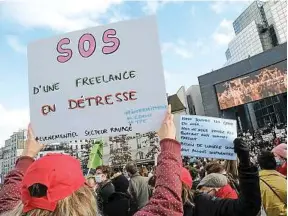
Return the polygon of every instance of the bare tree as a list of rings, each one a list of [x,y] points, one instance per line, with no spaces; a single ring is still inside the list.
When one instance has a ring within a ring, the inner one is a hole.
[[[127,142],[130,137],[127,140],[127,135],[120,135],[118,136],[110,137],[109,140],[111,144],[110,145],[110,160],[113,166],[114,165],[121,166],[132,160],[131,152],[131,148],[128,144],[128,142]]]
[[[148,138],[150,143],[148,153],[147,151],[146,158],[149,159],[153,160],[155,156],[155,154],[159,153],[160,152],[159,143],[159,138],[156,132],[148,132],[147,135]]]

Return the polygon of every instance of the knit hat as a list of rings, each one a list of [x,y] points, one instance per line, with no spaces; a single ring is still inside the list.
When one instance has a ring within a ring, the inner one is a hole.
[[[85,185],[85,179],[81,169],[80,162],[76,159],[74,157],[62,154],[48,154],[32,163],[26,172],[23,179],[21,192],[22,194],[22,201],[24,205],[24,213],[28,212],[34,209],[44,209],[53,212],[56,208],[58,201],[63,199],[69,196],[76,191],[81,187]],[[32,185],[37,184],[43,185],[43,187],[47,188],[47,192],[42,196],[31,196],[29,189]]]
[[[220,188],[228,184],[228,182],[227,177],[222,174],[215,173],[211,173],[203,178],[198,185],[197,188],[198,189],[203,186],[207,187],[216,188]]]
[[[190,174],[190,173],[186,168],[182,167],[181,174],[181,181],[187,185],[187,187],[188,185],[191,190],[193,182],[191,175]]]
[[[114,186],[116,192],[120,192],[125,193],[127,192],[129,186],[129,182],[127,178],[124,175],[120,175],[118,176],[113,179],[112,178],[112,182]]]
[[[280,144],[274,148],[273,149],[272,151],[276,156],[284,158],[287,158],[287,144],[282,144],[284,143]]]

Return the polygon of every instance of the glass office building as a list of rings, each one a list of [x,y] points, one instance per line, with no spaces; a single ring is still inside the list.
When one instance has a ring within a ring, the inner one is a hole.
[[[259,24],[263,25],[264,23],[261,11],[260,9],[262,5],[261,2],[255,1],[233,22],[233,25],[234,31],[236,35],[238,34],[248,26],[251,22],[256,22],[254,23]]]
[[[272,48],[280,44],[287,42],[287,1],[281,1],[268,1],[264,2],[258,1],[254,1],[233,23],[234,31],[236,35],[228,45],[228,48],[225,53],[227,61],[224,66],[228,66],[256,55]],[[260,100],[256,102],[245,104],[244,107],[248,114],[254,129],[267,125],[267,123],[286,122],[287,114],[287,93]]]
[[[248,58],[249,56],[253,56],[264,51],[261,38],[258,29],[257,25],[255,21],[253,21],[240,32],[238,34],[229,44],[229,49],[225,52],[227,60],[228,58],[226,65],[231,65],[229,64],[235,63],[241,60]]]
[[[287,92],[282,94],[271,97],[266,98],[257,102],[253,103],[253,107],[254,109],[258,127],[263,127],[268,124],[271,123],[285,123],[287,118]]]
[[[285,43],[287,40],[287,1],[267,1],[264,5],[263,7],[267,21],[268,25],[274,27],[275,33],[279,44]]]
[[[228,48],[225,53],[227,61],[225,64],[225,66],[235,63],[255,55],[287,41],[287,7],[286,9],[287,1],[269,1],[265,2],[255,1],[233,22],[233,27],[236,35],[234,39],[228,44]]]

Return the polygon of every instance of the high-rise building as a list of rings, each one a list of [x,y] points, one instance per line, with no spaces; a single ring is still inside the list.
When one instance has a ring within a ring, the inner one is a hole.
[[[65,144],[61,143],[52,143],[54,144],[45,145],[45,147],[38,153],[37,158],[38,159],[48,154],[55,153],[65,154],[66,147]]]
[[[287,40],[287,1],[285,0],[286,1],[280,0],[282,1],[267,1],[263,6],[264,11],[268,26],[270,27],[272,26],[275,28],[269,28],[272,30],[271,34],[272,36],[272,40],[275,40],[275,43],[281,44],[286,42]],[[275,33],[273,32],[274,29]],[[277,38],[273,38],[273,37],[275,37]]]
[[[2,184],[4,180],[4,173],[2,171],[3,157],[3,151],[4,147],[0,148],[0,184]]]
[[[5,140],[5,145],[2,149],[3,153],[2,152],[3,155],[1,173],[2,171],[2,175],[6,175],[9,171],[13,169],[15,165],[15,163],[19,156],[21,156],[22,152],[23,152],[25,140],[27,139],[27,131],[25,130],[19,130],[18,132],[14,132],[13,135],[11,135],[9,139]]]
[[[233,23],[234,31],[236,35],[232,41],[228,44],[228,48],[225,53],[227,61],[225,66],[232,64],[253,56],[287,41],[287,1],[270,1],[264,2],[258,1],[254,1]]]
[[[272,0],[264,2],[260,1],[255,1],[251,4],[244,11],[233,23],[233,25],[235,36],[228,45],[228,48],[225,53],[227,61],[224,66],[227,66],[233,64],[251,57],[284,43],[287,42],[287,1],[279,1]],[[259,104],[272,104],[267,100],[271,99],[265,99],[244,105],[247,111],[251,123],[254,129],[264,126],[267,122],[284,122],[280,120],[286,117],[274,115],[277,111],[273,108],[269,115],[259,115],[262,109],[266,110],[268,106],[260,106]],[[282,100],[280,96],[275,96],[275,100],[280,101]]]

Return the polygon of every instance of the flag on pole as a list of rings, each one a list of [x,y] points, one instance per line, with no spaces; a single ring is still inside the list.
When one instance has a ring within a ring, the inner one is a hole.
[[[88,160],[87,168],[91,169],[92,168],[94,169],[99,166],[103,164],[102,156],[103,154],[103,141],[96,141],[93,146],[90,152],[89,157],[89,162]]]

